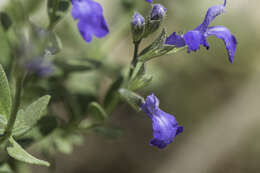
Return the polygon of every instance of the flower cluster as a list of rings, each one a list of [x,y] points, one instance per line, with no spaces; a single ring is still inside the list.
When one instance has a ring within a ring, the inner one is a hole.
[[[209,8],[203,21],[198,27],[183,34],[184,35],[179,35],[175,32],[174,32],[164,40],[161,45],[157,47],[153,44],[143,52],[149,52],[150,49],[153,54],[153,49],[160,48],[154,52],[166,51],[164,50],[168,46],[176,48],[187,47],[188,52],[199,50],[201,45],[209,49],[209,45],[206,39],[210,36],[215,36],[218,38],[223,40],[228,53],[229,61],[233,64],[237,43],[236,39],[226,27],[222,26],[210,26],[211,22],[218,16],[223,13],[226,6],[226,0],[224,0],[224,4],[213,6]],[[179,126],[174,116],[162,111],[159,107],[159,101],[156,96],[153,94],[147,97],[145,102],[142,103],[140,107],[152,120],[153,126],[153,135],[154,137],[149,144],[159,147],[157,148],[164,148],[174,140],[174,138],[184,130],[183,126]],[[92,34],[99,38],[106,36],[108,34],[109,30],[103,15],[103,10],[100,4],[92,0],[72,0],[73,7],[72,10],[72,15],[75,19],[79,20],[78,24],[78,28],[83,38],[89,43],[92,39]],[[134,45],[138,46],[142,39],[155,32],[160,26],[167,10],[162,4],[153,4],[152,10],[146,21],[140,13],[136,12],[133,16],[131,23]],[[138,52],[136,52],[134,60],[136,61],[138,57]],[[145,1],[152,4],[154,0],[147,0]]]
[[[216,26],[210,27],[210,23],[219,15],[223,13],[226,5],[226,0],[225,0],[223,5],[221,5],[213,6],[209,8],[203,21],[199,26],[192,30],[187,32],[183,35],[177,35],[176,32],[172,33],[166,40],[166,44],[174,45],[177,47],[182,47],[187,45],[188,49],[188,52],[192,51],[196,51],[200,49],[200,45],[202,45],[208,49],[209,49],[209,45],[207,41],[207,38],[212,35],[223,40],[225,44],[228,54],[229,60],[232,64],[233,63],[236,50],[237,43],[236,39],[232,34],[226,27],[222,26]]]

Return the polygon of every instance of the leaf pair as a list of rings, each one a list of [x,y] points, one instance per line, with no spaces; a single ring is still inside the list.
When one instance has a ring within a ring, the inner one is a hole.
[[[49,166],[49,163],[38,159],[32,156],[28,153],[16,142],[12,136],[19,136],[25,133],[31,129],[43,115],[43,113],[47,106],[49,102],[50,98],[50,96],[43,96],[34,102],[25,109],[25,111],[21,110],[18,113],[17,120],[15,123],[12,135],[9,139],[8,138],[10,146],[7,147],[7,151],[10,156],[16,159],[30,164],[34,164],[46,166]],[[10,90],[7,78],[5,73],[1,65],[0,66],[0,133],[3,134],[8,122],[11,110],[11,97]]]

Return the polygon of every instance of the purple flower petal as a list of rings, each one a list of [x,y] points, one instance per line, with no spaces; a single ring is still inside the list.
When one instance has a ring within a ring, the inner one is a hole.
[[[188,32],[184,34],[184,38],[185,42],[188,47],[188,52],[192,51],[196,51],[196,50],[200,49],[200,46],[203,41],[204,40],[206,39],[202,37],[204,37],[201,32],[196,30],[191,30],[193,31],[188,31]]]
[[[226,2],[226,0],[225,1],[223,5],[221,5],[213,6],[209,8],[204,19],[204,20],[201,25],[200,25],[194,30],[200,30],[202,32],[206,32],[207,29],[212,21],[219,15],[223,13],[225,8]]]
[[[233,36],[231,32],[226,27],[222,26],[215,26],[213,27],[209,27],[206,34],[209,36],[213,35],[217,37],[218,38],[223,40],[228,53],[229,59],[230,62],[233,63],[234,57],[236,50],[237,41],[235,37],[236,36]]]
[[[109,33],[109,30],[107,24],[103,15],[103,11],[102,6],[98,3],[92,0],[72,0],[72,6],[73,4],[72,11],[72,15],[75,20],[79,20],[78,25],[78,27],[79,31],[86,42],[90,42],[92,39],[92,35],[94,35],[99,38],[101,38],[105,36]]]
[[[146,2],[151,3],[154,1],[152,0],[146,0]]]
[[[184,36],[179,35],[175,32],[173,33],[168,37],[167,38],[165,44],[174,45],[177,47],[182,47],[186,45],[185,41],[183,37]]]
[[[159,101],[156,96],[153,94],[146,98],[146,102],[141,107],[144,112],[152,119],[153,129],[153,135],[155,137],[151,140],[150,144],[158,147],[159,148],[163,148],[165,147],[172,142],[177,135],[183,131],[183,127],[178,125],[178,123],[173,115],[171,115],[163,111],[159,108]]]

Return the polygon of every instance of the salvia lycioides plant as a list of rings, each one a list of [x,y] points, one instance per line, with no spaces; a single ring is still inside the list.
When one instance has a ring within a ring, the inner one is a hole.
[[[0,172],[20,172],[19,166],[21,162],[50,167],[50,172],[55,169],[54,155],[59,152],[70,154],[74,145],[83,144],[83,135],[87,132],[99,133],[112,138],[122,135],[121,128],[115,126],[108,121],[115,110],[125,102],[142,115],[151,123],[151,133],[154,137],[149,141],[143,141],[149,147],[163,149],[170,146],[173,141],[178,142],[178,135],[185,135],[184,128],[181,118],[177,121],[173,114],[160,109],[159,100],[155,93],[151,93],[147,96],[141,96],[140,89],[144,89],[153,82],[151,74],[146,73],[146,66],[149,66],[149,61],[167,54],[173,56],[180,51],[195,52],[202,47],[209,49],[208,37],[214,36],[224,41],[227,53],[227,57],[230,63],[234,62],[237,43],[236,38],[226,26],[212,26],[211,22],[217,17],[222,15],[228,2],[215,1],[220,5],[213,6],[208,9],[203,20],[196,26],[184,32],[172,32],[168,35],[164,23],[171,22],[167,17],[167,8],[162,2],[149,0],[137,3],[123,0],[117,5],[123,5],[125,12],[119,12],[117,20],[121,18],[125,25],[113,21],[109,23],[106,15],[106,6],[97,0],[62,0],[30,1],[29,5],[26,1],[10,0],[2,10],[0,14],[1,29],[4,33],[9,52],[8,58],[1,60],[0,73],[0,145],[1,149]],[[130,63],[126,66],[119,65],[108,61],[111,48],[118,36],[119,34],[131,33],[130,41],[133,46],[133,56]],[[102,94],[96,91],[102,79],[103,75],[113,81]],[[36,23],[32,16],[33,10],[37,6],[47,11],[41,13],[41,20],[49,23]],[[39,150],[45,159],[37,158],[28,152],[27,148],[38,142]],[[60,39],[59,35],[69,35],[73,48],[73,53],[68,53],[66,45],[68,40]],[[86,79],[79,75],[91,72],[92,77]],[[78,37],[85,42],[83,46],[78,46],[78,40],[73,37]],[[62,27],[62,33],[58,33],[57,27]],[[66,20],[71,20],[72,25],[67,25]],[[149,13],[142,9],[150,8]],[[151,38],[156,38],[148,43]],[[141,7],[136,6],[141,3]]]

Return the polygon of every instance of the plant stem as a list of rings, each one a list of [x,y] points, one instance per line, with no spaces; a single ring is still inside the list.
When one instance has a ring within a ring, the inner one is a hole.
[[[11,136],[12,132],[15,122],[15,121],[17,117],[17,113],[19,109],[20,105],[22,92],[23,86],[24,76],[22,75],[17,78],[15,92],[14,101],[12,107],[10,116],[8,121],[7,126],[4,133],[3,138],[0,142],[0,144]]]
[[[130,69],[128,78],[130,79],[132,75],[133,71],[135,68],[137,64],[138,60],[138,51],[141,40],[137,42],[134,42],[134,52],[133,59],[132,60]]]
[[[56,13],[58,5],[58,1],[60,0],[53,0],[53,5],[52,3],[53,7],[52,13],[50,17],[50,22],[48,28],[49,30],[53,30],[54,27],[56,23],[55,19],[56,17]]]

